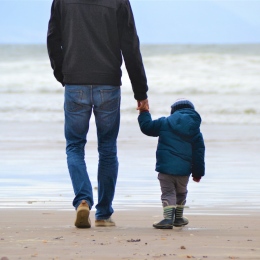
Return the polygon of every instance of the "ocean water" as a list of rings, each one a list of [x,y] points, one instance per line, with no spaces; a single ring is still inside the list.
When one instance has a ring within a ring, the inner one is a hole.
[[[165,116],[169,114],[171,104],[178,98],[185,97],[193,101],[205,124],[209,123],[260,124],[260,44],[250,45],[142,45],[141,48],[146,72],[148,80],[150,109],[153,117]],[[63,88],[53,77],[45,45],[0,45],[0,121],[59,122],[63,122]],[[135,109],[136,105],[127,73],[123,64],[121,118],[125,121],[136,120],[137,111]]]

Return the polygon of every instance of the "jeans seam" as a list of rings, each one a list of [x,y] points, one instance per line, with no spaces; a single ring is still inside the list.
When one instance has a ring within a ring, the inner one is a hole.
[[[91,91],[91,104],[93,107],[93,85],[90,85]]]

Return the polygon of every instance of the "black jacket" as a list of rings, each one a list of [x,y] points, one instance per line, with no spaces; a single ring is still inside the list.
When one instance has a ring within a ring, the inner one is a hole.
[[[92,85],[111,85],[120,86],[122,73],[121,69],[122,61],[122,54],[129,75],[136,100],[143,100],[147,98],[148,87],[140,49],[139,39],[137,34],[133,15],[130,4],[128,0],[53,0],[48,28],[47,42],[48,52],[51,63],[56,79],[63,84]]]

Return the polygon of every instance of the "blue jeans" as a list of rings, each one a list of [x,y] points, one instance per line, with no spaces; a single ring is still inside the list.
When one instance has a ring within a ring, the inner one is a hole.
[[[65,130],[66,146],[67,162],[70,175],[75,195],[73,202],[73,206],[77,208],[82,200],[86,200],[90,208],[94,205],[91,181],[89,178],[85,161],[85,145],[87,141],[87,135],[89,128],[89,123],[92,112],[94,112],[97,131],[98,149],[99,156],[98,171],[98,203],[96,206],[96,219],[108,219],[113,213],[112,203],[114,196],[118,172],[117,145],[117,138],[119,130],[120,120],[120,108],[121,92],[120,87],[114,86],[95,86],[65,85],[65,100],[64,104],[65,120]]]

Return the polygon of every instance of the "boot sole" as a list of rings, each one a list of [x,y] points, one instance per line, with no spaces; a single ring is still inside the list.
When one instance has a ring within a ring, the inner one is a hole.
[[[85,208],[83,209],[81,209],[78,211],[77,212],[76,218],[75,225],[77,228],[89,228],[91,227],[91,223],[89,217],[90,212],[89,209]]]
[[[186,224],[173,224],[174,227],[181,227],[187,225],[189,223],[184,223]]]
[[[173,229],[173,226],[159,226],[153,225],[154,228],[159,229]]]

